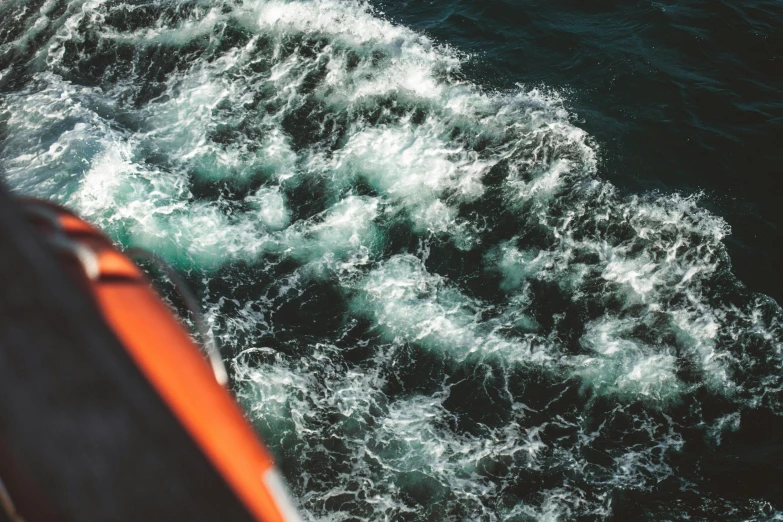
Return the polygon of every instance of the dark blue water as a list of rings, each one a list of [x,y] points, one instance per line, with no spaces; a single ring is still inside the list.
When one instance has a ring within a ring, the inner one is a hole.
[[[779,203],[783,194],[783,20],[783,3],[772,1],[583,2],[575,1],[436,1],[374,1],[388,17],[472,54],[467,73],[489,88],[509,89],[518,84],[551,88],[563,92],[579,126],[590,132],[600,146],[601,174],[621,188],[636,193],[648,191],[703,193],[702,205],[725,218],[733,230],[726,242],[737,274],[753,290],[783,299],[783,206]]]
[[[783,520],[783,338],[780,175],[783,164],[783,5],[779,2],[650,2],[374,1],[371,5],[349,0],[5,0],[0,6],[0,173],[12,190],[64,203],[104,229],[122,247],[146,247],[171,260],[198,294],[230,369],[233,389],[283,470],[307,520],[502,520],[506,521],[627,520]]]

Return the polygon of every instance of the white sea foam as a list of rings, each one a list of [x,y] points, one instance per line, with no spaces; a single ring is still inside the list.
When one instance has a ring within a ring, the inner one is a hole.
[[[358,285],[361,292],[354,305],[357,311],[371,316],[378,327],[388,339],[415,343],[428,348],[441,351],[461,361],[473,353],[479,357],[500,356],[505,360],[543,362],[552,356],[545,351],[535,347],[531,339],[508,339],[496,332],[501,325],[482,322],[480,318],[482,311],[481,303],[462,294],[440,276],[428,273],[419,259],[413,256],[394,256],[372,272]]]
[[[698,197],[671,195],[624,196],[598,177],[596,145],[571,120],[560,96],[540,89],[491,92],[461,78],[459,68],[468,57],[381,17],[363,3],[351,0],[200,2],[185,6],[133,4],[103,0],[72,2],[55,17],[56,1],[50,0],[25,21],[27,31],[0,51],[28,56],[29,83],[0,99],[0,169],[13,190],[66,203],[108,231],[118,243],[148,247],[200,278],[209,319],[231,358],[238,396],[274,451],[298,471],[293,482],[303,513],[312,520],[421,518],[549,521],[611,516],[613,490],[650,488],[675,476],[669,454],[683,449],[684,440],[665,413],[702,390],[743,407],[776,407],[783,361],[780,307],[763,297],[730,301],[724,288],[744,296],[741,285],[732,279],[723,241],[729,231],[725,222],[699,208]],[[484,411],[456,413],[450,398],[460,384],[477,378],[471,397],[498,411],[495,419],[476,421]],[[714,443],[740,426],[736,411],[703,420],[695,407],[692,419]],[[138,11],[158,19],[129,29],[115,20]],[[83,82],[95,59],[114,80]],[[491,226],[500,214],[514,229],[493,236]],[[596,423],[591,408],[617,404]],[[24,18],[22,1],[7,10]],[[0,72],[0,88],[12,72]],[[556,411],[560,400],[576,401]],[[601,453],[598,464],[584,456]],[[484,267],[466,266],[479,257]]]
[[[585,386],[591,387],[599,393],[608,393],[623,397],[644,397],[657,401],[665,401],[675,397],[680,393],[682,386],[676,374],[676,357],[672,348],[646,346],[636,341],[623,339],[623,333],[632,329],[634,325],[631,321],[621,321],[609,319],[604,319],[589,325],[581,341],[592,353],[577,357],[575,361],[579,368],[575,372],[584,380]]]

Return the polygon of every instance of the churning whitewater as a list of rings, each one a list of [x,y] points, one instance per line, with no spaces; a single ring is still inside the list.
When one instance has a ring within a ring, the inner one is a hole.
[[[369,6],[352,0],[201,0],[197,1],[5,0],[0,6],[0,170],[13,191],[63,203],[105,230],[121,247],[140,246],[162,254],[184,273],[199,296],[230,367],[235,392],[281,466],[306,520],[602,520],[633,512],[638,519],[725,518],[755,520],[783,519],[771,503],[711,488],[709,475],[728,463],[708,465],[749,417],[783,415],[783,313],[772,299],[750,293],[734,278],[724,244],[728,226],[700,207],[697,194],[623,194],[601,179],[598,145],[573,123],[561,94],[543,89],[494,92],[465,77],[460,67],[473,58],[386,20]],[[643,498],[646,512],[632,511]]]

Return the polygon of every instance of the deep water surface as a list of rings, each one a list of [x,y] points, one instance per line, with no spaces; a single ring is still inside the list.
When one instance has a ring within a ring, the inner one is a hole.
[[[93,0],[5,0],[0,6],[0,172],[13,191],[63,202],[100,226],[122,246],[148,247],[172,261],[198,293],[230,368],[234,390],[277,459],[307,520],[783,520],[783,339],[780,264],[781,214],[776,183],[781,167],[781,8],[779,2],[641,2],[381,1],[368,5],[349,0],[143,1]]]
[[[783,193],[783,56],[783,4],[775,1],[698,1],[656,2],[460,0],[430,2],[398,0],[374,2],[388,17],[474,55],[464,68],[477,82],[506,90],[522,83],[529,88],[543,86],[563,92],[574,121],[600,144],[600,175],[622,189],[636,193],[649,191],[701,193],[700,204],[725,218],[733,230],[726,241],[737,276],[753,290],[783,300],[783,207],[779,204]]]

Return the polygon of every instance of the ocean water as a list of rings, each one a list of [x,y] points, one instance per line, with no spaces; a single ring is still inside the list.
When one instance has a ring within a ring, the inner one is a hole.
[[[305,520],[478,520],[497,521],[638,520],[783,520],[783,342],[779,188],[783,115],[783,8],[778,1],[611,2],[460,0],[358,2],[354,0],[4,0],[0,5],[0,174],[13,191],[66,204],[108,232],[121,247],[145,247],[165,257],[183,273],[201,299],[230,370],[233,390],[284,472]]]

